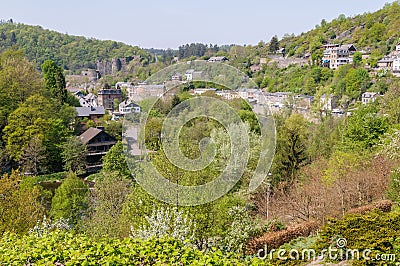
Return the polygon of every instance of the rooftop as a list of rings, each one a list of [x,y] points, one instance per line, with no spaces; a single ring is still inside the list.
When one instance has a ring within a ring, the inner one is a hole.
[[[83,144],[87,144],[90,140],[97,136],[99,133],[103,131],[103,130],[96,128],[91,127],[91,128],[88,129],[83,133],[79,136],[80,139]]]
[[[88,117],[91,115],[105,115],[105,110],[103,106],[99,106],[97,107],[75,107],[75,108],[77,112],[77,116],[80,117]]]

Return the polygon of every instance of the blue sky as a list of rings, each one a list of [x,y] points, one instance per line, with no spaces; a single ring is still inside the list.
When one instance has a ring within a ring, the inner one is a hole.
[[[40,25],[45,28],[73,35],[80,35],[102,39],[110,39],[146,48],[176,48],[182,44],[196,42],[218,44],[257,44],[260,40],[269,41],[275,33],[280,37],[286,33],[293,33],[297,34],[308,31],[320,23],[323,18],[329,21],[343,14],[347,16],[376,11],[392,0],[337,0],[333,1],[315,0],[288,0],[284,1],[256,0],[239,1],[233,0],[205,0],[199,1],[185,0],[141,0],[107,1],[75,0],[65,1],[43,0],[28,1],[14,0],[1,3],[0,18],[5,19],[11,18],[15,21],[35,25]]]

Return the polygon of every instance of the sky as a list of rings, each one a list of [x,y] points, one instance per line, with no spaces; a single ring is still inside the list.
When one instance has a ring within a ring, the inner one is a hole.
[[[0,19],[7,20],[12,18],[14,22],[37,25],[64,33],[106,40],[112,40],[119,41],[144,48],[169,48],[176,49],[181,45],[194,42],[218,44],[225,44],[254,45],[261,41],[269,41],[275,34],[280,38],[286,33],[298,34],[309,31],[324,19],[328,22],[342,14],[349,16],[375,11],[383,7],[385,3],[393,2],[393,0],[337,0],[333,1],[319,0],[280,0],[250,0],[244,1],[230,0],[135,0],[111,1],[73,0],[65,1],[43,0],[27,1],[14,0],[1,3],[0,10]]]

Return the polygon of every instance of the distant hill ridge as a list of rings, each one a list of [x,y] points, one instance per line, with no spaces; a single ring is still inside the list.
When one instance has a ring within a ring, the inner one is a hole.
[[[14,46],[24,49],[29,60],[35,62],[39,65],[49,58],[65,69],[78,71],[87,68],[91,68],[96,69],[97,62],[110,61],[114,58],[131,58],[135,56],[140,56],[144,61],[151,62],[153,56],[136,46],[129,45],[119,42],[108,40],[101,40],[65,34],[50,30],[44,29],[40,26],[32,26],[19,23],[15,23],[11,20],[7,21],[0,21],[0,52]]]

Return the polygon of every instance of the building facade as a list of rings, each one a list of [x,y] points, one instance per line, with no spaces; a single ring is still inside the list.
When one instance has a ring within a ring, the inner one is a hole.
[[[114,110],[114,108],[118,108],[118,106],[114,106],[115,99],[116,100],[119,102],[121,102],[123,97],[121,89],[104,88],[106,89],[99,90],[98,93],[98,105],[101,106],[105,106],[103,107],[107,110]]]

